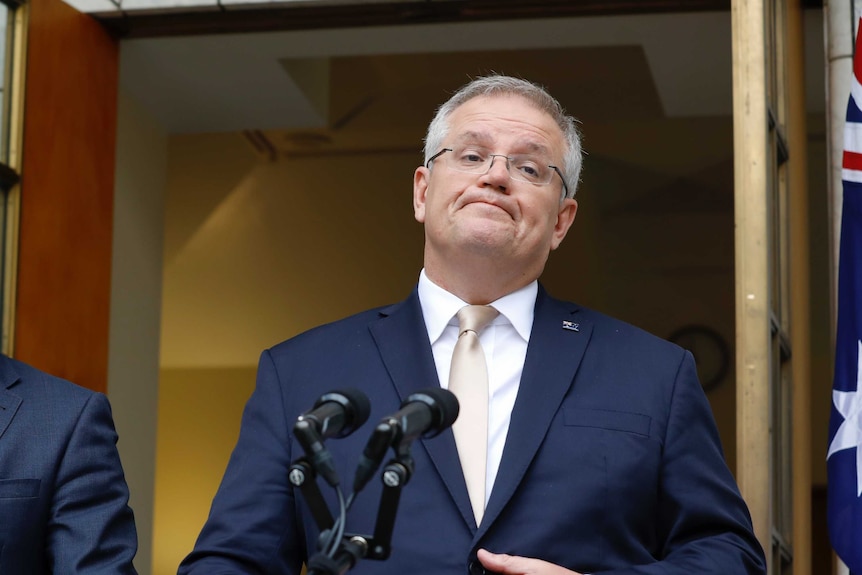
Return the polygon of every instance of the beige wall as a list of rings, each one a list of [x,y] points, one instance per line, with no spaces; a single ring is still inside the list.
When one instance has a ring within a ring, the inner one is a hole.
[[[156,497],[154,515],[153,573],[157,575],[174,574],[180,561],[191,549],[204,521],[237,437],[242,409],[254,387],[255,367],[218,369],[163,369],[160,380],[158,448],[156,463]]]
[[[385,155],[324,156],[268,162],[254,159],[245,166],[239,166],[236,158],[249,150],[240,136],[214,136],[221,149],[213,141],[198,147],[207,136],[172,137],[166,231],[173,239],[166,247],[161,359],[162,367],[254,366],[262,349],[320,323],[403,298],[416,280],[422,257],[422,228],[412,219],[411,172],[420,160],[417,153]],[[182,204],[185,214],[175,220],[170,206]],[[199,195],[217,199],[209,202],[185,199]],[[196,223],[180,233],[174,231],[191,220]]]

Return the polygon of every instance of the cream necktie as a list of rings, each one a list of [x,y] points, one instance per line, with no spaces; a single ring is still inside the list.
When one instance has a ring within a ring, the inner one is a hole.
[[[485,503],[485,492],[488,421],[488,375],[485,357],[478,334],[500,313],[491,306],[470,305],[462,308],[457,314],[460,324],[459,337],[453,352],[449,380],[449,389],[458,398],[460,406],[459,416],[453,425],[453,429],[460,460],[477,525],[481,524]]]

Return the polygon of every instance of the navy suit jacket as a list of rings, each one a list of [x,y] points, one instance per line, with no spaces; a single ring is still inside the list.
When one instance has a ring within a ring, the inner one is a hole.
[[[709,405],[697,380],[694,362],[689,352],[634,327],[573,304],[551,299],[540,287],[530,342],[499,471],[481,525],[475,524],[451,429],[412,444],[415,472],[402,491],[389,560],[361,560],[350,573],[453,575],[482,571],[475,558],[478,549],[538,558],[584,573],[615,575],[765,574],[764,554],[753,534],[749,514],[726,465]],[[410,393],[439,384],[416,290],[406,301],[311,330],[262,353],[256,388],[246,407],[238,441],[198,543],[179,569],[180,574],[277,573],[299,574],[301,564],[316,552],[318,529],[304,499],[287,481],[289,465],[304,453],[291,432],[295,419],[327,391],[348,387],[363,389],[373,403],[370,422],[347,438],[327,440],[347,492],[352,483],[356,463],[375,423],[396,410]],[[382,487],[377,477],[358,496],[348,515],[347,532],[372,535]],[[328,498],[330,509],[337,509],[334,496]],[[333,491],[321,481],[324,494]]]
[[[94,575],[135,574],[132,562],[138,544],[132,511],[127,504],[129,495],[116,446],[117,437],[106,397],[44,373],[0,354],[0,574],[5,575]]]

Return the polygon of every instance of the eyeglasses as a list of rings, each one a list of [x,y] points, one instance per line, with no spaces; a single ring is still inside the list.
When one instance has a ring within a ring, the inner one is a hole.
[[[540,158],[527,155],[506,156],[501,154],[490,154],[474,147],[464,147],[459,149],[445,148],[430,157],[425,166],[430,168],[431,163],[446,152],[453,152],[454,159],[446,166],[453,170],[464,173],[483,175],[490,171],[496,157],[504,158],[510,178],[535,185],[548,185],[556,172],[562,181],[565,197],[569,193],[563,176],[558,167],[546,163]]]

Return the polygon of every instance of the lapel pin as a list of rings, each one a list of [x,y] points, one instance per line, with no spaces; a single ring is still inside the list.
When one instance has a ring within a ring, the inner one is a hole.
[[[579,330],[579,323],[576,323],[569,321],[564,320],[562,323],[562,328],[568,330],[578,332]]]

